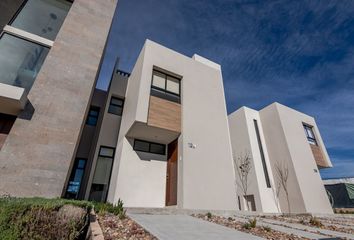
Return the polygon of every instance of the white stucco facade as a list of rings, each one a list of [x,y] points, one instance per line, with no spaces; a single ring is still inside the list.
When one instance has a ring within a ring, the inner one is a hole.
[[[126,207],[165,207],[167,156],[139,152],[133,150],[133,140],[135,135],[146,140],[167,144],[173,140],[167,131],[146,126],[149,112],[149,102],[153,69],[156,67],[181,76],[181,131],[178,138],[178,178],[177,207],[191,209],[212,209],[235,210],[237,205],[235,197],[236,193],[234,181],[235,177],[233,169],[232,154],[221,71],[220,66],[196,55],[192,59],[155,43],[147,40],[141,52],[130,77],[128,83],[122,120],[114,162],[108,201],[115,202],[122,199]]]
[[[236,156],[244,151],[249,151],[251,156],[252,164],[252,169],[250,173],[249,194],[255,195],[256,210],[262,212],[288,212],[288,206],[286,196],[284,190],[280,187],[280,193],[276,195],[279,179],[277,173],[277,166],[286,166],[289,172],[288,182],[290,209],[291,213],[333,213],[320,176],[311,144],[309,143],[304,130],[304,124],[311,126],[317,142],[316,147],[321,155],[322,163],[324,162],[327,167],[332,167],[324,144],[315,121],[312,117],[309,116],[275,102],[261,110],[257,111],[244,107],[229,115],[229,120],[233,151]],[[263,168],[254,125],[254,120],[257,121],[261,141],[270,181],[270,187],[266,187],[265,174]],[[239,190],[238,194],[244,195]]]

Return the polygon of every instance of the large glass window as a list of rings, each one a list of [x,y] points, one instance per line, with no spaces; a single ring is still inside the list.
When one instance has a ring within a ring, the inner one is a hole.
[[[69,10],[71,5],[71,1],[61,0],[28,0],[27,2],[14,19],[10,26],[12,26],[28,32],[54,41],[60,29]]]
[[[49,51],[49,48],[18,38],[8,34],[3,34],[0,38],[0,83],[21,87],[25,88],[28,92],[31,87]]]
[[[69,198],[77,199],[78,197],[81,185],[85,170],[86,162],[88,160],[84,159],[76,159],[76,160],[70,179],[67,190],[66,197]]]
[[[153,70],[152,82],[151,87],[151,95],[158,97],[163,98],[167,100],[175,102],[180,103],[180,84],[181,80],[180,79],[162,72],[155,70]]]
[[[307,138],[309,143],[315,145],[317,145],[317,142],[313,131],[313,127],[306,124],[303,124],[303,125],[305,132]]]
[[[89,199],[92,200],[100,202],[104,202],[106,199],[109,187],[109,183],[112,169],[114,154],[115,149],[114,148],[106,147],[101,147],[100,150],[93,178]]]

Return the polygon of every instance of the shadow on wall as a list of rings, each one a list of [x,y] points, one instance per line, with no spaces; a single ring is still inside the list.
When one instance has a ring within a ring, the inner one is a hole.
[[[128,141],[131,146],[132,150],[136,153],[140,160],[145,161],[161,161],[166,162],[167,160],[167,154],[163,155],[150,153],[147,152],[137,151],[134,150],[134,139],[130,138],[127,138]]]

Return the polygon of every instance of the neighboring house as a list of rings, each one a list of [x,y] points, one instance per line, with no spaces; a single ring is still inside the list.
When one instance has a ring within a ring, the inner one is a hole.
[[[24,196],[61,197],[116,203],[121,198],[126,207],[153,207],[162,208],[167,206],[188,209],[246,210],[245,206],[258,212],[287,212],[284,192],[277,196],[276,162],[281,162],[289,168],[289,184],[292,212],[332,212],[318,172],[318,167],[330,167],[330,161],[313,118],[276,103],[258,112],[247,108],[240,109],[228,117],[226,107],[221,69],[220,65],[197,55],[190,58],[147,39],[131,74],[121,71],[116,64],[108,91],[94,89],[108,33],[117,1],[89,0],[49,0],[45,1],[29,0],[0,3],[7,12],[0,19],[3,29],[0,42],[0,195]],[[247,151],[251,156],[252,166],[249,192],[244,197],[237,186],[233,157]]]
[[[324,179],[323,182],[333,208],[354,208],[354,178],[338,178],[334,179]]]
[[[91,96],[96,84],[96,79],[117,2],[116,0],[77,0],[73,1],[59,0],[0,0],[0,7],[0,157],[0,195],[57,197],[61,196],[77,150],[77,142],[80,137],[86,116],[89,110]]]
[[[287,168],[288,174],[288,188],[291,212],[296,213],[302,213],[306,212],[315,213],[333,213],[327,197],[318,169],[322,168],[331,167],[331,163],[324,145],[319,131],[314,119],[309,116],[289,108],[278,103],[274,103],[258,111],[244,107],[229,115],[229,123],[234,157],[236,158],[248,151],[252,164],[252,168],[249,179],[249,191],[245,200],[241,191],[238,187],[238,194],[240,207],[243,211],[249,206],[254,206],[253,210],[264,212],[287,212],[288,208],[287,199],[284,190],[281,188],[277,169],[283,169],[283,173]],[[246,204],[247,199],[252,204]]]

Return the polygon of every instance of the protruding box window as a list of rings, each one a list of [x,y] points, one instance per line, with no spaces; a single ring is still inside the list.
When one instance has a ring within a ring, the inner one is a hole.
[[[0,83],[2,83],[10,85],[25,88],[28,92],[32,86],[37,75],[50,49],[35,43],[18,38],[8,34],[3,34],[0,39]]]
[[[163,144],[155,143],[141,140],[135,139],[133,149],[136,151],[146,152],[156,154],[165,155],[166,150],[166,146]]]
[[[47,39],[54,40],[56,37],[65,19],[70,8],[72,3],[66,0],[27,0],[26,4],[23,7],[18,13],[16,17],[12,20],[11,26],[42,37]]]

